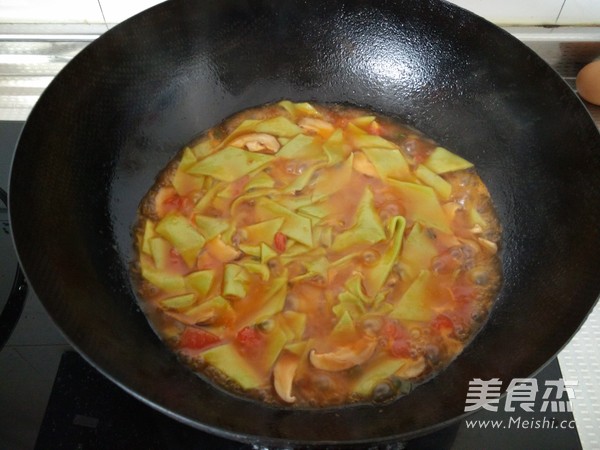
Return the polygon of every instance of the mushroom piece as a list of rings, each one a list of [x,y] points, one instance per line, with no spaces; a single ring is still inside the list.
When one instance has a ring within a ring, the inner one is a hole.
[[[264,133],[253,133],[249,134],[243,135],[230,143],[233,146],[241,148],[246,148],[252,152],[260,152],[275,153],[279,150],[281,146],[278,140],[274,136]]]
[[[371,337],[366,337],[348,346],[343,346],[338,348],[332,352],[319,354],[313,349],[309,354],[309,358],[312,365],[317,368],[328,371],[342,371],[363,363],[370,359],[374,352],[377,345],[377,340]]]
[[[442,205],[442,208],[447,216],[451,221],[455,218],[457,211],[458,211],[464,208],[459,204],[455,202],[449,202]]]
[[[299,357],[293,353],[285,352],[278,358],[273,370],[274,384],[275,391],[281,399],[287,403],[293,403],[296,401],[296,397],[291,394],[293,381],[299,362]]]
[[[496,254],[498,250],[498,248],[497,244],[489,240],[480,237],[479,239],[478,237],[478,241],[485,250],[492,254]]]
[[[425,360],[422,356],[415,360],[407,360],[405,364],[396,372],[396,375],[404,379],[409,379],[414,378],[422,374],[426,367]]]
[[[353,169],[365,175],[372,177],[378,177],[378,174],[376,170],[374,165],[370,162],[364,153],[360,152],[355,152],[353,159]]]
[[[469,231],[473,234],[479,234],[483,233],[483,229],[479,224],[475,224],[473,227],[468,230]]]
[[[320,119],[309,117],[303,117],[298,123],[299,126],[306,131],[314,132],[315,133],[326,136],[330,135],[334,130],[334,126],[330,123],[326,121]]]

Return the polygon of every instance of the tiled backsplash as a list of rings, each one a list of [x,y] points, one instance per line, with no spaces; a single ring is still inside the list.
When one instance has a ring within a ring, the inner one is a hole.
[[[5,23],[100,23],[104,21],[100,7],[97,0],[54,0],[50,1],[42,0],[0,0],[0,22]]]
[[[160,2],[160,0],[55,0],[0,0],[0,23],[66,23],[105,24],[109,26],[122,21],[131,16]],[[491,21],[503,25],[600,25],[600,0],[448,0]]]
[[[565,0],[449,0],[450,2],[469,10],[493,22],[501,24],[538,25],[555,24],[560,12],[562,6]]]
[[[559,17],[557,24],[561,25],[566,24],[592,24],[596,25],[600,24],[600,1],[596,0],[566,0]]]
[[[98,0],[102,7],[105,19],[108,24],[113,24],[118,23],[135,14],[159,3],[161,3],[161,0]]]

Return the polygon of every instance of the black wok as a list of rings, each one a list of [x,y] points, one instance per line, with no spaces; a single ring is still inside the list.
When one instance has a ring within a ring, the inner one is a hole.
[[[432,0],[360,1],[186,0],[166,2],[112,29],[80,53],[48,87],[28,119],[16,151],[10,185],[10,213],[18,255],[32,287],[67,338],[97,368],[130,393],[186,424],[234,439],[272,443],[360,443],[409,438],[444,426],[462,416],[469,379],[498,377],[505,382],[535,373],[567,343],[591,309],[600,290],[600,136],[584,107],[563,81],[529,49],[500,29],[452,5]],[[236,111],[284,98],[347,103],[373,109],[412,125],[476,164],[490,191],[503,226],[502,255],[504,282],[489,322],[466,351],[448,369],[407,396],[391,404],[308,411],[265,406],[226,394],[185,370],[157,339],[137,306],[127,270],[133,256],[131,230],[138,204],[157,173],[188,140]]]

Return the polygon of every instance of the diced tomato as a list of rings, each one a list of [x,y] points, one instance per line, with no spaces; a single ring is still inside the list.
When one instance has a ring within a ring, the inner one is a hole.
[[[382,332],[383,336],[387,339],[392,339],[396,336],[397,330],[397,325],[392,322],[386,322],[382,328]]]
[[[383,328],[383,334],[388,338],[394,339],[398,337],[408,337],[409,335],[408,331],[404,327],[398,323],[390,319],[388,319],[385,324]]]
[[[410,352],[411,348],[410,341],[410,337],[408,331],[399,325],[393,322],[387,322],[384,326],[382,332],[387,341],[388,349],[392,356],[397,357],[406,358],[410,357]]]
[[[181,259],[181,255],[173,248],[172,247],[169,251],[169,258],[172,263],[178,263]]]
[[[172,196],[166,199],[165,198],[164,204],[167,205],[171,206],[175,208],[180,208],[183,202],[183,197],[180,196],[176,194]]]
[[[369,125],[368,130],[369,134],[380,136],[382,131],[380,124],[375,121],[374,121]]]
[[[164,200],[162,207],[162,210],[164,214],[176,211],[186,213],[190,211],[193,206],[192,202],[189,198],[180,196],[176,194]]]
[[[245,186],[248,182],[250,178],[248,175],[246,175],[242,177],[233,182],[231,185],[233,195],[233,199],[239,196],[243,191]]]
[[[262,336],[259,330],[255,327],[250,326],[246,326],[240,330],[237,334],[236,338],[241,345],[255,347],[253,346],[259,345],[262,341]]]
[[[433,258],[432,265],[435,271],[439,274],[449,274],[453,272],[460,267],[460,262],[452,257],[449,250],[448,250],[443,253]]]
[[[346,128],[348,124],[351,121],[347,118],[343,117],[337,117],[334,122],[334,126],[337,128]]]
[[[431,323],[431,328],[436,331],[438,332],[444,329],[445,330],[451,330],[455,327],[451,319],[445,315],[441,314],[440,313]]]
[[[239,331],[236,336],[236,341],[241,351],[247,353],[254,353],[259,352],[261,348],[264,341],[264,337],[260,331],[255,327],[250,326],[246,326]]]
[[[476,296],[477,292],[475,287],[471,284],[457,284],[451,288],[451,292],[453,297],[455,301],[462,302],[469,302],[473,300]]]
[[[176,249],[172,248],[169,251],[169,262],[168,271],[176,273],[179,273],[183,274],[189,271],[188,267],[181,255]]]
[[[287,239],[286,235],[281,232],[277,232],[274,237],[274,246],[277,251],[281,253],[285,251],[286,247]]]
[[[220,341],[219,337],[198,328],[192,327],[186,327],[180,337],[179,342],[179,348],[201,349],[211,345],[215,344]]]
[[[390,347],[390,353],[395,357],[402,358],[406,358],[410,357],[410,344],[408,340],[402,340],[396,339],[391,343]]]
[[[413,155],[414,161],[417,165],[423,163],[428,159],[429,155],[424,152],[420,151],[418,152],[417,152]]]

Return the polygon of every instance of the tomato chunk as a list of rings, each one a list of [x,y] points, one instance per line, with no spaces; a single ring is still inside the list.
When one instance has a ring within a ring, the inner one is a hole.
[[[285,251],[287,242],[287,238],[286,235],[281,232],[277,232],[274,237],[274,246],[277,251],[281,253]]]
[[[244,189],[250,178],[248,175],[246,175],[231,183],[231,186],[232,190],[233,198],[237,198],[240,194],[244,192]]]
[[[454,299],[458,302],[471,302],[476,297],[477,293],[475,286],[467,284],[457,284],[451,288],[451,292]]]
[[[169,260],[172,265],[177,266],[181,266],[185,267],[184,262],[182,258],[180,253],[174,248],[169,249]]]
[[[201,349],[209,346],[215,344],[220,341],[219,337],[198,328],[192,327],[186,327],[180,337],[179,342],[179,348]]]
[[[369,135],[370,134],[380,136],[382,132],[381,126],[376,121],[372,121],[368,128]]]
[[[410,337],[408,331],[399,325],[393,322],[387,322],[384,326],[382,332],[387,341],[388,350],[392,356],[400,358],[406,358],[410,357],[411,350]]]
[[[236,336],[236,342],[241,351],[245,353],[257,353],[261,348],[264,341],[264,336],[256,327],[250,326],[246,326],[239,331]]]
[[[431,323],[431,328],[434,330],[439,332],[443,329],[449,330],[453,330],[454,326],[454,325],[451,319],[446,316],[447,315],[439,314]]]
[[[162,216],[172,212],[177,212],[187,214],[191,211],[194,205],[191,199],[187,197],[182,197],[175,193],[167,198],[163,200],[159,213]]]

